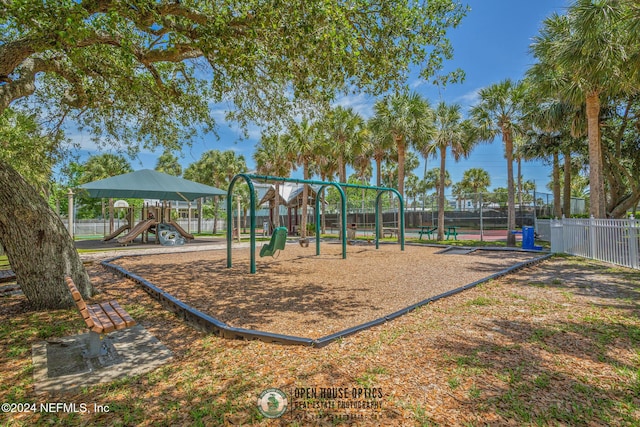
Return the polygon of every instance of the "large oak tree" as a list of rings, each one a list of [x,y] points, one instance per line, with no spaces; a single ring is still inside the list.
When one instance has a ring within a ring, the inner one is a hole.
[[[24,106],[55,118],[54,127],[71,118],[93,134],[102,144],[117,145],[130,151],[160,145],[176,149],[194,136],[194,129],[210,130],[216,125],[209,105],[223,103],[228,105],[227,117],[245,125],[251,122],[276,124],[305,106],[327,105],[339,92],[365,89],[377,94],[397,84],[403,84],[412,65],[418,65],[424,78],[432,78],[452,54],[445,30],[458,24],[466,9],[454,0],[418,1],[360,0],[321,2],[302,0],[179,0],[62,0],[42,2],[0,0],[0,115],[10,106]],[[57,217],[7,162],[0,162],[0,238],[26,296],[35,307],[62,307],[71,303],[61,277],[71,274],[84,295],[91,295],[91,285],[71,241]]]

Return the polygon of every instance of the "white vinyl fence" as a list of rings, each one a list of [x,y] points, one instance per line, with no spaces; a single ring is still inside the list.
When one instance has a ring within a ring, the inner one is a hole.
[[[93,220],[82,220],[74,223],[74,236],[96,236],[108,234],[109,225],[107,221]],[[197,219],[192,219],[190,225],[188,220],[184,219],[179,219],[175,221],[184,229],[194,234],[197,230]],[[204,233],[210,233],[213,229],[213,219],[202,219],[201,230]],[[218,220],[217,231],[222,232],[226,230],[226,220]],[[114,225],[115,229],[119,228],[119,226],[125,224],[125,220],[115,220]],[[68,222],[65,218],[63,222],[66,228],[68,228]]]
[[[550,243],[551,239],[551,220],[547,219],[539,219],[535,218],[534,229],[536,233],[536,239],[545,241]]]
[[[640,270],[640,220],[636,219],[565,219],[551,221],[551,251],[557,253],[565,253],[598,260]]]

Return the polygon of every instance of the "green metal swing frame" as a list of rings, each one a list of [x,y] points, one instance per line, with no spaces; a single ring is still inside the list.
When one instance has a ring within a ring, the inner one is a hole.
[[[402,252],[405,248],[404,201],[402,196],[395,188],[381,187],[313,180],[287,178],[272,176],[241,173],[234,176],[230,183],[227,194],[227,211],[228,215],[226,236],[227,244],[227,268],[232,268],[232,238],[233,226],[231,218],[234,186],[238,180],[243,179],[249,187],[250,203],[250,274],[256,274],[256,199],[253,181],[272,182],[287,182],[300,184],[319,185],[316,197],[315,213],[316,217],[316,224],[320,224],[320,196],[326,187],[332,186],[338,190],[341,200],[341,234],[342,258],[347,259],[346,195],[343,188],[354,188],[377,191],[375,207],[375,235],[376,249],[379,249],[379,242],[382,228],[379,222],[379,215],[380,197],[386,192],[394,193],[399,198],[399,238]],[[316,255],[320,255],[320,227],[316,226]]]

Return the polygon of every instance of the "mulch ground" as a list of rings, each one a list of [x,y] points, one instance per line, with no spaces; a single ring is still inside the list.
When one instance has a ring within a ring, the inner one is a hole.
[[[164,309],[132,281],[121,278],[95,263],[88,269],[100,293],[96,299],[118,299],[141,324],[174,352],[173,362],[149,374],[73,394],[33,395],[29,346],[42,338],[32,325],[39,321],[54,326],[74,324],[81,330],[75,311],[34,312],[20,295],[3,298],[0,307],[1,338],[0,343],[0,400],[7,402],[73,402],[106,404],[110,412],[81,414],[43,413],[0,414],[7,425],[287,425],[373,425],[398,426],[421,425],[638,425],[640,421],[640,279],[638,272],[574,259],[556,258],[431,304],[395,320],[348,337],[321,349],[224,339],[198,332]],[[257,412],[257,397],[271,386],[287,392],[290,411],[271,421]],[[192,264],[175,258],[169,262],[149,257],[147,269],[175,278],[175,266],[183,266],[187,282],[203,280]],[[252,319],[257,327],[271,324],[264,308],[259,321]],[[236,279],[247,280],[240,254]],[[333,267],[331,275],[348,274],[345,268]],[[281,260],[259,265],[258,272]],[[431,277],[432,272],[409,278]],[[351,311],[335,306],[333,312]],[[203,265],[213,265],[212,261],[201,259]],[[376,268],[387,264],[377,259]],[[335,397],[342,389],[346,396]]]
[[[187,304],[231,326],[315,339],[380,318],[412,305],[476,281],[504,270],[518,263],[533,259],[541,254],[516,252],[479,250],[468,254],[439,253],[443,248],[408,246],[402,252],[398,245],[381,245],[377,251],[373,245],[347,246],[347,258],[343,260],[341,245],[322,243],[320,256],[315,256],[315,248],[290,244],[275,257],[257,258],[257,274],[249,274],[249,249],[235,249],[232,254],[233,268],[226,268],[226,251],[216,250],[121,258],[115,263],[140,276]]]

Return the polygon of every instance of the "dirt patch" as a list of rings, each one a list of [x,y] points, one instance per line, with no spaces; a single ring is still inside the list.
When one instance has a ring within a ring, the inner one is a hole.
[[[304,248],[291,244],[275,258],[257,258],[257,274],[249,274],[249,249],[234,249],[233,254],[233,268],[226,268],[226,251],[206,251],[121,258],[117,264],[140,276],[189,305],[231,326],[316,339],[388,315],[411,305],[494,274],[518,263],[532,259],[540,254],[496,251],[477,251],[467,254],[439,254],[440,248],[408,246],[402,252],[398,245],[383,245],[377,250],[372,246],[349,246],[346,260],[341,258],[341,245],[324,243],[321,248],[321,256],[315,256],[315,248]]]

